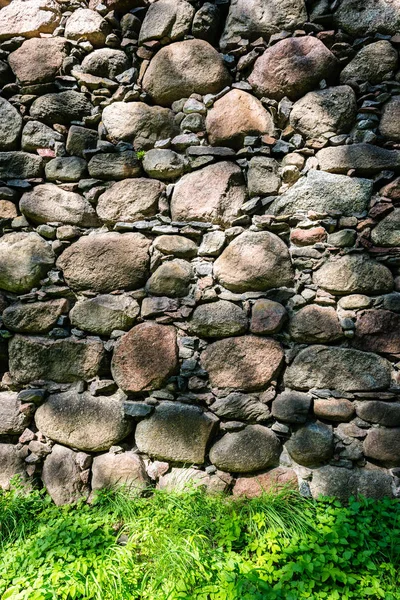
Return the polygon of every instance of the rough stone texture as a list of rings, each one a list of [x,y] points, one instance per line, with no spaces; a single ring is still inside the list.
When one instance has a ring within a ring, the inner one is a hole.
[[[27,233],[23,232],[19,233],[16,232],[3,235],[0,241],[0,288],[18,294],[27,292],[33,287],[37,286],[42,278],[43,278],[54,263],[55,257],[51,248],[37,233],[31,232]]]
[[[143,162],[143,168],[150,177],[168,181],[175,179],[184,173],[186,163],[182,155],[168,149],[153,149],[146,152]]]
[[[360,83],[367,81],[374,85],[378,84],[385,80],[390,78],[396,69],[398,62],[398,56],[396,51],[390,43],[386,40],[381,40],[363,47],[341,72],[340,77],[341,84]]]
[[[16,150],[21,132],[22,126],[22,117],[15,107],[9,103],[6,99],[0,97],[0,118],[2,125],[0,132],[0,150]]]
[[[395,208],[390,214],[382,219],[373,229],[371,235],[371,239],[375,245],[383,247],[400,247],[400,208]]]
[[[65,26],[65,37],[74,41],[83,40],[90,42],[95,47],[103,45],[110,28],[106,20],[103,19],[100,14],[92,10],[83,8],[78,8],[68,19]]]
[[[346,173],[350,170],[354,170],[357,175],[365,175],[370,177],[374,174],[386,169],[396,169],[400,168],[400,151],[396,150],[390,150],[370,144],[360,143],[344,146],[330,147],[324,148],[318,152],[316,156],[321,170],[333,173]]]
[[[250,425],[240,431],[225,434],[221,439],[214,444],[210,450],[210,460],[215,466],[223,471],[227,471],[241,473],[248,473],[265,469],[278,464],[279,458],[281,451],[281,445],[276,435],[269,428],[259,425]]]
[[[119,295],[99,295],[94,298],[84,299],[76,303],[72,309],[69,316],[73,326],[88,332],[100,335],[109,335],[115,330],[128,330],[134,323],[138,315],[140,310],[138,302],[128,295],[123,294]]]
[[[337,175],[313,170],[297,182],[286,192],[272,203],[269,210],[273,214],[290,214],[299,210],[311,210],[319,212],[339,211],[346,216],[362,213],[366,208],[371,197],[372,189],[372,183],[369,179],[353,178],[342,175]]]
[[[33,190],[25,193],[22,197],[20,203],[20,210],[27,218],[37,224],[51,222],[57,222],[85,227],[95,227],[101,225],[95,211],[89,202],[80,195],[74,192],[67,191],[51,183],[45,184],[36,186]]]
[[[361,401],[356,403],[356,412],[359,417],[367,422],[381,425],[387,427],[400,427],[400,402],[368,401]]]
[[[6,327],[12,331],[20,333],[43,333],[48,331],[56,325],[57,321],[61,314],[67,311],[68,303],[65,299],[57,299],[41,302],[37,302],[26,304],[14,304],[5,309],[2,315],[2,319]]]
[[[46,163],[45,172],[47,180],[51,181],[68,182],[75,182],[83,179],[86,172],[87,165],[86,160],[73,156],[71,157],[56,158]]]
[[[278,395],[272,402],[272,416],[282,422],[297,423],[305,423],[309,413],[311,405],[311,396],[305,393],[288,390]]]
[[[141,234],[137,233],[120,234],[115,232],[107,232],[81,238],[64,251],[57,261],[58,267],[62,269],[67,283],[75,290],[91,290],[99,292],[108,292],[120,289],[134,289],[144,283],[147,273],[149,257],[148,252],[150,241]]]
[[[23,432],[24,429],[29,425],[31,418],[31,413],[28,411],[21,411],[21,403],[18,399],[18,394],[15,392],[0,392],[0,411],[2,418],[0,425],[0,435],[17,435]]]
[[[87,380],[96,376],[100,368],[104,353],[103,344],[98,340],[82,340],[72,337],[56,340],[52,340],[45,337],[39,337],[16,335],[9,343],[10,372],[18,383],[28,383],[35,380],[47,379],[59,382],[71,382],[83,379]]]
[[[123,51],[110,48],[101,48],[94,51],[84,57],[81,65],[84,72],[100,77],[103,77],[113,79],[118,75],[125,71],[130,67],[130,63],[128,57]]]
[[[282,328],[288,318],[286,310],[280,303],[266,299],[259,299],[253,304],[250,326],[250,330],[252,333],[264,335],[278,333]]]
[[[158,406],[153,414],[149,418],[138,422],[135,433],[135,441],[140,451],[159,459],[177,461],[184,463],[203,464],[205,457],[205,451],[211,434],[216,425],[217,419],[208,413],[204,413],[201,408],[174,402],[163,402]]]
[[[301,427],[293,434],[285,446],[290,455],[297,463],[308,467],[321,465],[328,461],[331,457],[333,453],[333,438],[332,427],[317,421],[318,422],[308,424]]]
[[[82,117],[89,114],[91,109],[90,104],[84,95],[75,91],[64,91],[59,93],[51,93],[38,97],[31,106],[30,113],[32,117],[49,125],[57,123],[68,125],[73,121],[80,121]]]
[[[42,158],[28,153],[10,151],[12,152],[0,152],[0,177],[4,180],[38,178],[42,176],[43,172],[43,162]]]
[[[61,16],[61,12],[58,3],[54,0],[15,0],[8,5],[2,8],[0,15],[0,40],[6,40],[14,37],[21,36],[28,38],[39,37],[41,33],[48,34],[52,33],[60,22]]]
[[[344,391],[370,391],[384,389],[389,386],[391,369],[388,361],[371,353],[365,353],[357,350],[335,347],[327,347],[316,345],[302,350],[287,369],[284,378],[286,386],[301,390],[306,390],[314,388],[331,389],[336,389]]]
[[[337,67],[337,62],[334,56],[322,42],[314,37],[305,36],[285,39],[268,48],[256,61],[252,72],[248,80],[258,97],[265,96],[279,100],[286,96],[292,100],[296,100],[311,90],[317,87],[320,80],[330,77]]]
[[[400,358],[400,314],[395,313],[388,310],[367,310],[357,319],[354,346],[359,349],[370,352],[374,352],[398,355]]]
[[[175,41],[182,38],[189,33],[195,10],[186,0],[160,0],[150,5],[142,24],[139,36],[139,44],[152,40],[162,40],[164,44],[167,40],[168,42]]]
[[[145,489],[148,484],[148,480],[142,459],[135,452],[129,451],[119,454],[108,453],[95,457],[93,461],[91,486],[92,490],[108,489],[112,489],[119,485],[130,490],[140,491]]]
[[[272,135],[274,132],[274,125],[271,116],[263,107],[261,103],[250,94],[240,90],[234,89],[229,92],[216,101],[212,108],[208,113],[206,120],[206,126],[209,142],[212,145],[226,146],[238,149],[243,145],[245,135],[256,135],[267,134]]]
[[[85,483],[81,477],[81,472],[76,460],[77,452],[63,446],[57,444],[53,446],[52,451],[46,458],[44,462],[42,474],[43,482],[54,503],[59,506],[76,502],[82,498],[86,498],[89,494],[89,486]]]
[[[143,79],[143,86],[146,92],[151,96],[155,103],[164,106],[169,106],[176,100],[194,93],[200,94],[217,93],[230,83],[230,76],[224,65],[221,57],[213,47],[205,41],[193,39],[175,43],[162,48],[151,61]]]
[[[205,338],[215,338],[235,336],[246,332],[248,324],[245,312],[238,306],[231,302],[222,300],[220,301],[201,305],[196,308],[190,323],[190,331],[195,335]]]
[[[363,496],[371,498],[378,499],[385,497],[392,497],[391,482],[391,477],[387,472],[373,468],[365,469],[353,469],[351,470],[327,465],[313,471],[313,476],[310,486],[311,491],[314,497],[325,496],[335,496],[340,500],[344,501],[348,500],[350,496]]]
[[[387,293],[393,290],[393,278],[388,268],[381,264],[362,255],[349,255],[351,254],[340,257],[336,260],[331,260],[324,264],[314,275],[314,280],[316,284],[334,295],[355,294],[367,294],[376,295],[380,293]]]
[[[146,284],[146,289],[148,293],[156,296],[182,297],[188,295],[190,282],[193,277],[193,271],[191,265],[187,261],[180,259],[175,259],[161,264],[148,280]]]
[[[275,287],[290,286],[293,280],[292,269],[286,245],[274,234],[267,232],[245,232],[233,240],[214,263],[214,274],[218,281],[225,287],[234,292],[244,292],[250,290],[267,290]]]
[[[88,167],[89,175],[93,178],[112,180],[126,179],[127,178],[136,177],[141,174],[141,166],[136,154],[137,153],[129,150],[125,152],[97,154],[89,161]]]
[[[144,103],[140,102],[127,103],[123,102],[116,102],[106,107],[103,112],[103,122],[106,129],[111,140],[117,141],[122,140],[133,143],[136,150],[152,148],[157,140],[168,138],[176,135],[179,131],[174,122],[174,114],[171,110],[157,106],[149,106]]]
[[[233,388],[245,391],[251,391],[265,388],[278,373],[283,360],[283,353],[280,344],[274,340],[266,338],[261,338],[254,336],[242,336],[229,338],[212,343],[204,351],[201,358],[202,365],[208,372],[212,386],[223,388]]]
[[[178,367],[178,358],[175,327],[163,326],[155,323],[147,322],[136,326],[119,340],[114,351],[112,362],[112,374],[119,387],[126,391],[137,393],[159,388],[175,373]]]
[[[217,470],[214,474],[210,475],[206,472],[193,467],[187,468],[181,468],[173,467],[168,473],[160,477],[157,488],[167,491],[178,492],[190,490],[197,487],[204,488],[209,494],[227,492],[232,480],[229,474]]]
[[[221,45],[227,44],[233,38],[239,36],[253,40],[261,36],[268,38],[272,34],[276,33],[282,30],[287,30],[291,31],[295,29],[307,19],[307,14],[305,5],[303,0],[273,0],[267,4],[260,3],[258,0],[233,0],[230,5],[228,16],[221,41]]]
[[[138,221],[154,215],[158,212],[158,203],[161,195],[165,187],[160,181],[141,178],[134,179],[125,179],[114,184],[100,196],[97,206],[97,213],[101,220],[110,224],[114,224],[119,221],[128,222]]]
[[[197,245],[192,240],[180,235],[161,235],[154,240],[153,245],[160,252],[167,255],[173,255],[180,258],[190,259],[197,255]]]
[[[399,124],[400,116],[400,95],[398,96],[394,96],[383,106],[379,129],[381,134],[384,138],[399,142],[400,140],[400,128]]]
[[[355,411],[354,404],[350,401],[346,399],[341,399],[331,398],[329,399],[314,399],[313,408],[314,414],[319,418],[330,421],[339,422],[345,422],[350,420],[353,416]]]
[[[18,475],[23,479],[25,479],[25,463],[23,458],[19,454],[16,446],[8,443],[0,443],[0,462],[1,466],[0,473],[0,487],[5,490],[10,489],[10,480],[14,477]]]
[[[171,213],[173,220],[180,221],[188,220],[212,222],[228,228],[234,219],[239,215],[240,209],[246,198],[246,193],[242,174],[240,168],[233,163],[223,161],[183,176],[175,186],[171,202]]]
[[[374,428],[369,430],[363,444],[363,449],[365,456],[383,463],[388,466],[400,466],[400,428],[391,427],[393,428],[387,429],[382,428],[376,429]]]
[[[43,434],[61,444],[87,452],[97,452],[106,450],[123,439],[131,432],[132,426],[124,415],[122,402],[118,395],[105,397],[100,396],[92,397],[88,391],[80,394],[71,391],[52,395],[36,410],[35,421],[38,428]]]
[[[335,309],[331,307],[323,307],[315,305],[310,305],[301,309],[293,315],[290,321],[289,331],[291,336],[294,341],[306,343],[326,343],[333,342],[341,338],[343,335]]]
[[[343,31],[357,37],[376,32],[394,35],[399,30],[400,24],[400,5],[399,0],[381,0],[377,2],[374,0],[343,0],[334,13],[336,23]]]
[[[234,392],[224,397],[218,399],[212,404],[211,408],[212,412],[218,416],[226,419],[256,422],[262,422],[268,420],[271,416],[268,407],[257,399],[257,397]]]
[[[235,497],[244,497],[248,499],[259,497],[264,493],[271,493],[278,492],[283,488],[291,487],[297,490],[298,484],[296,473],[292,469],[284,467],[278,467],[265,473],[250,477],[240,477],[237,479],[232,492]]]
[[[43,83],[51,81],[60,69],[64,59],[67,54],[67,43],[65,39],[61,38],[34,38],[25,41],[19,48],[10,54],[9,59],[9,63],[14,73],[19,81],[24,84],[28,84]]]
[[[56,142],[62,142],[65,138],[51,128],[38,121],[28,121],[25,125],[22,132],[21,143],[22,150],[29,152],[34,152],[40,148],[50,148]]]
[[[334,132],[336,135],[349,132],[354,122],[357,112],[357,106],[355,93],[350,86],[338,86],[336,87],[330,87],[323,90],[310,92],[295,103],[290,115],[290,123],[292,127],[306,137],[318,137],[328,132]]]
[[[248,178],[248,188],[250,196],[266,196],[276,194],[281,184],[281,179],[279,175],[279,164],[275,159],[257,156],[251,159],[249,163]]]

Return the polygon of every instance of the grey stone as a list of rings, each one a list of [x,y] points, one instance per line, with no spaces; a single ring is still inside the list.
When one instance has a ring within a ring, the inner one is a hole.
[[[149,6],[141,27],[139,37],[139,44],[152,40],[160,40],[164,43],[178,40],[182,38],[190,32],[190,28],[195,10],[186,0],[159,0]]]
[[[89,162],[88,167],[89,175],[94,178],[109,180],[117,180],[135,177],[141,174],[141,166],[135,151],[125,151],[124,152],[114,153],[104,153],[93,156]]]
[[[173,467],[167,474],[161,476],[157,485],[157,489],[173,492],[181,492],[190,490],[194,488],[202,488],[210,494],[227,492],[232,480],[232,478],[227,474],[217,470],[213,475],[194,467],[184,468]]]
[[[89,487],[81,477],[81,471],[77,463],[77,457],[78,453],[56,443],[52,448],[52,452],[46,458],[43,465],[42,478],[44,484],[53,501],[57,506],[74,503],[82,498],[86,498],[89,494]]]
[[[310,485],[311,491],[314,498],[321,496],[334,496],[342,501],[348,500],[350,496],[364,496],[370,498],[378,499],[386,497],[392,497],[391,484],[392,480],[390,476],[386,471],[374,468],[362,469],[350,469],[336,467],[327,465],[313,471],[313,476]]]
[[[333,454],[333,436],[332,427],[317,421],[300,427],[297,431],[293,433],[291,437],[288,441],[285,446],[290,455],[298,464],[309,467],[318,466],[329,461]]]
[[[69,154],[84,157],[85,150],[96,148],[98,137],[97,131],[74,125],[69,128],[66,145],[66,149]]]
[[[0,131],[0,150],[13,150],[17,149],[22,127],[22,117],[18,110],[4,98],[0,98],[0,120],[2,124]]]
[[[346,173],[350,170],[354,170],[357,175],[371,176],[382,170],[397,170],[400,166],[400,151],[396,150],[390,150],[369,144],[365,143],[358,143],[349,145],[323,148],[316,155],[321,170],[333,173]]]
[[[11,486],[10,483],[11,479],[16,476],[20,476],[24,480],[26,480],[24,459],[19,455],[17,446],[6,443],[0,443],[0,462],[1,466],[0,473],[0,487],[5,490],[9,490]]]
[[[400,428],[393,427],[389,429],[381,428],[370,429],[363,443],[363,451],[366,456],[382,463],[388,466],[400,466]]]
[[[190,322],[190,331],[195,335],[206,338],[213,338],[228,337],[241,334],[246,332],[248,325],[246,314],[240,307],[231,302],[221,300],[216,302],[201,305],[196,307]]]
[[[15,0],[7,6],[3,6],[0,15],[0,40],[5,40],[16,37],[21,36],[28,38],[35,37],[39,37],[41,33],[47,34],[51,34],[58,25],[61,19],[61,13],[59,4],[54,0]]]
[[[388,34],[393,35],[398,32],[400,25],[400,5],[398,0],[382,0],[378,3],[373,0],[344,0],[337,8],[334,13],[335,22],[338,27],[347,33],[355,37],[359,37],[368,34],[374,34],[378,31],[383,34]]]
[[[190,239],[180,235],[161,235],[154,240],[153,247],[164,254],[169,255],[173,255],[178,258],[190,259],[197,255],[197,245]]]
[[[327,240],[328,244],[334,246],[342,248],[347,247],[351,247],[355,244],[357,236],[357,231],[350,229],[344,229],[335,232],[329,235]]]
[[[113,79],[118,75],[127,70],[130,66],[130,62],[127,55],[121,50],[110,48],[102,48],[93,51],[84,57],[81,65],[84,72],[95,76]]]
[[[385,40],[378,41],[364,46],[346,66],[342,71],[340,75],[340,82],[343,84],[369,82],[374,85],[378,84],[387,79],[390,79],[397,67],[398,61],[397,53],[389,41]]]
[[[218,417],[235,420],[255,422],[268,420],[270,418],[271,414],[266,404],[259,401],[257,397],[234,392],[223,398],[219,398],[212,404],[211,409]]]
[[[64,299],[57,299],[41,302],[37,302],[25,304],[18,303],[10,305],[2,314],[2,319],[5,326],[12,331],[20,333],[45,333],[55,326],[59,317],[67,310],[68,302]]]
[[[400,128],[399,124],[400,114],[400,95],[392,96],[389,101],[384,104],[380,121],[379,128],[381,135],[385,138],[396,142],[400,142]]]
[[[288,315],[285,309],[280,303],[266,299],[259,299],[253,304],[250,328],[251,333],[264,335],[278,333],[282,328],[288,318]]]
[[[311,396],[305,393],[289,390],[287,390],[278,395],[272,402],[272,416],[282,422],[295,423],[305,423],[311,406]]]
[[[62,134],[58,133],[48,126],[38,121],[28,121],[25,125],[22,132],[21,145],[22,150],[28,152],[36,152],[37,149],[42,148],[52,148],[56,142],[63,142],[64,138]]]
[[[153,149],[146,152],[143,161],[143,169],[150,177],[168,181],[175,179],[182,175],[184,173],[186,162],[183,156],[169,149]]]
[[[101,220],[114,226],[118,221],[129,222],[133,222],[153,216],[158,212],[158,205],[161,195],[165,188],[164,184],[156,180],[150,180],[146,178],[136,178],[132,179],[124,179],[110,186],[99,198],[97,206],[97,213]]]
[[[0,178],[4,180],[17,179],[23,179],[38,178],[42,176],[43,172],[43,160],[40,156],[36,156],[25,152],[0,152]]]
[[[187,261],[180,259],[175,259],[162,263],[150,277],[146,284],[147,293],[159,296],[178,297],[182,297],[188,294],[190,283],[193,277],[193,270],[191,266]]]
[[[47,163],[45,169],[46,178],[50,181],[73,182],[78,181],[84,176],[87,166],[86,160],[74,156],[72,157],[63,157],[55,158]]]
[[[224,232],[220,231],[214,231],[205,234],[202,239],[202,241],[198,251],[199,256],[218,256],[223,248],[226,240],[226,236]]]
[[[65,37],[74,41],[83,40],[88,41],[95,47],[103,46],[106,40],[106,36],[110,31],[110,27],[107,21],[96,11],[85,8],[78,8],[69,17],[65,25]]]
[[[221,14],[218,7],[210,2],[206,2],[199,8],[194,17],[192,25],[192,33],[195,37],[206,41],[213,45],[216,45],[218,35],[220,28]]]
[[[336,311],[331,307],[323,307],[315,305],[308,305],[295,313],[291,319],[289,329],[290,335],[294,341],[306,343],[327,343],[336,341],[341,338],[343,334]]]
[[[31,421],[32,411],[27,411],[21,410],[21,402],[19,401],[17,392],[10,392],[4,391],[0,393],[0,413],[2,417],[0,427],[0,435],[17,435],[21,434]]]
[[[385,247],[400,247],[400,208],[395,208],[390,214],[385,217],[372,229],[371,238],[372,241],[375,245]]]
[[[347,254],[335,260],[331,259],[314,273],[314,282],[325,290],[335,295],[356,294],[365,294],[374,295],[391,292],[393,288],[393,278],[389,269],[383,265],[363,255],[357,255]]]
[[[139,313],[140,309],[138,302],[127,294],[115,295],[107,294],[109,295],[99,295],[94,298],[83,299],[77,302],[72,309],[69,316],[73,326],[83,330],[92,333],[100,335],[110,335],[113,330],[128,330],[134,323]]]
[[[278,162],[272,158],[259,156],[261,157],[254,157],[249,161],[248,178],[248,188],[250,197],[257,196],[267,196],[276,194],[281,184],[281,179],[278,172],[279,166]]]
[[[138,492],[147,488],[148,480],[143,461],[137,454],[132,451],[117,454],[109,453],[96,456],[93,461],[91,486],[92,490],[113,489],[118,486],[122,486],[126,489]]]
[[[378,424],[387,427],[400,427],[400,402],[387,402],[376,400],[370,401],[361,401],[356,403],[356,415],[365,421]]]
[[[72,121],[79,121],[85,116],[90,114],[91,106],[84,94],[74,91],[62,91],[64,92],[46,94],[37,98],[33,103],[30,110],[30,116],[49,125],[57,123],[67,125]]]

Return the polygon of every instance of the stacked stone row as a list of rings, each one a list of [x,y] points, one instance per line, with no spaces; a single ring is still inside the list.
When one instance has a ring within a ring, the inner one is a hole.
[[[0,228],[0,370],[0,486],[7,488],[15,474],[34,485],[44,485],[59,505],[121,482],[142,489],[150,485],[171,489],[190,483],[249,497],[283,483],[300,487],[302,494],[396,496],[400,495],[400,77],[398,67],[400,2],[239,0],[207,2],[196,0],[92,0],[86,2],[55,0],[0,0]]]

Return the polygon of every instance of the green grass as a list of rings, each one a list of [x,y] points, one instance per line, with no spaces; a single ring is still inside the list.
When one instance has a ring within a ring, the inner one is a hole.
[[[55,507],[44,493],[37,491],[27,494],[18,486],[14,491],[0,493],[0,599],[61,600],[85,599],[108,600],[270,600],[324,599],[328,600],[369,599],[400,600],[400,503],[395,500],[352,500],[345,506],[332,499],[316,501],[303,499],[295,492],[288,489],[250,501],[236,501],[224,496],[207,496],[199,490],[191,489],[182,494],[155,492],[145,498],[131,497],[125,491],[102,493],[92,506],[83,503],[73,507]]]

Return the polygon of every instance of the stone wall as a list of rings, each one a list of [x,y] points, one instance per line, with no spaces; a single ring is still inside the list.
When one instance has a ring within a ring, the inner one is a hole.
[[[0,278],[1,298],[0,485],[7,487],[14,473],[39,486],[43,482],[57,504],[71,501],[119,481],[135,486],[182,487],[186,481],[250,496],[281,482],[299,485],[303,494],[400,495],[400,182],[400,74],[398,67],[400,0],[215,0],[89,0],[0,0],[0,115]]]

